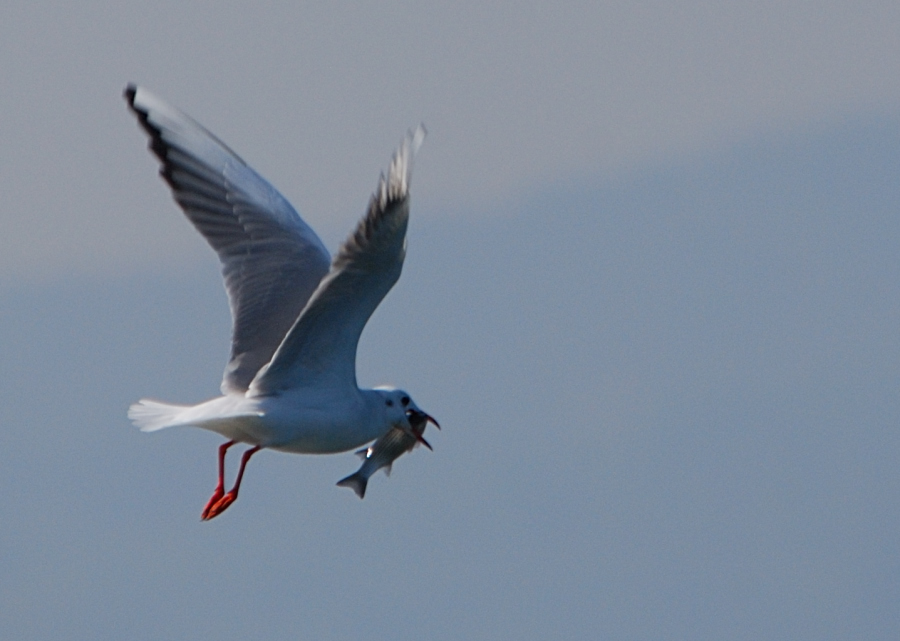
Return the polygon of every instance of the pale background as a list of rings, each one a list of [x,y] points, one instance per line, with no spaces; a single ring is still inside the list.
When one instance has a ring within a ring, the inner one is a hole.
[[[7,639],[900,639],[900,5],[895,2],[573,2],[465,3],[442,3],[34,2],[0,6],[0,600],[0,637]],[[374,476],[364,502],[333,483],[359,466],[352,454],[313,458],[264,452],[251,461],[239,501],[221,518],[201,524],[199,512],[214,487],[217,435],[187,430],[142,435],[125,420],[127,405],[142,396],[194,403],[216,394],[227,353],[230,320],[215,257],[175,207],[120,93],[128,80],[143,84],[205,124],[283,191],[332,250],[351,231],[403,131],[423,120],[431,132],[417,160],[406,272],[362,335],[359,382],[400,384],[445,427],[427,434],[436,452],[418,451],[397,461],[392,477]]]

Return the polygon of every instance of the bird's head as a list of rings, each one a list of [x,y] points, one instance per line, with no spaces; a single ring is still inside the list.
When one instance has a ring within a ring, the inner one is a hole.
[[[423,434],[428,421],[440,429],[438,422],[432,417],[423,411],[416,405],[406,391],[390,387],[380,387],[375,389],[382,399],[385,416],[390,425],[400,427],[415,437],[420,442],[430,449],[432,449],[429,443],[424,439]]]

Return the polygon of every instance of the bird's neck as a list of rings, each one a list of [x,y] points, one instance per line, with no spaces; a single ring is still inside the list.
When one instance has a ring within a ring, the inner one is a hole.
[[[361,437],[364,437],[366,441],[377,439],[389,430],[391,426],[385,419],[384,405],[384,397],[376,391],[371,389],[361,389],[360,394],[363,400],[364,406],[364,411],[367,419],[360,422]]]

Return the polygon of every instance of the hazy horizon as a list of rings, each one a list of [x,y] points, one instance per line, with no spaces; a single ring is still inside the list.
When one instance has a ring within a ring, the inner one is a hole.
[[[99,2],[10,6],[0,9],[5,58],[0,182],[7,197],[0,243],[0,479],[0,637],[20,639],[598,639],[896,639],[899,630],[900,337],[900,83],[897,3],[770,3],[721,6],[710,3],[457,5],[241,5],[118,4]],[[359,346],[358,377],[361,385],[400,384],[444,427],[426,432],[435,452],[420,448],[371,480],[364,501],[334,484],[360,465],[352,453],[320,457],[261,452],[250,462],[238,502],[211,523],[198,517],[215,483],[217,434],[187,429],[142,434],[126,420],[127,405],[144,396],[191,404],[216,395],[228,353],[230,318],[215,256],[175,206],[120,92],[129,80],[145,85],[207,126],[284,192],[331,250],[352,230],[403,132],[423,120],[430,131],[415,166],[407,259],[402,277],[368,323]]]

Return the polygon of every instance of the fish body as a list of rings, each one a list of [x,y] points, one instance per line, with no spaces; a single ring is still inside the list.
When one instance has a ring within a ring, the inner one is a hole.
[[[378,470],[384,468],[386,475],[390,474],[392,463],[403,454],[412,450],[420,442],[432,449],[422,436],[428,421],[433,419],[425,414],[418,412],[414,413],[410,412],[409,420],[412,431],[396,426],[392,427],[369,447],[356,452],[363,458],[363,463],[357,472],[337,482],[338,486],[351,488],[362,499],[364,497],[368,480]]]

